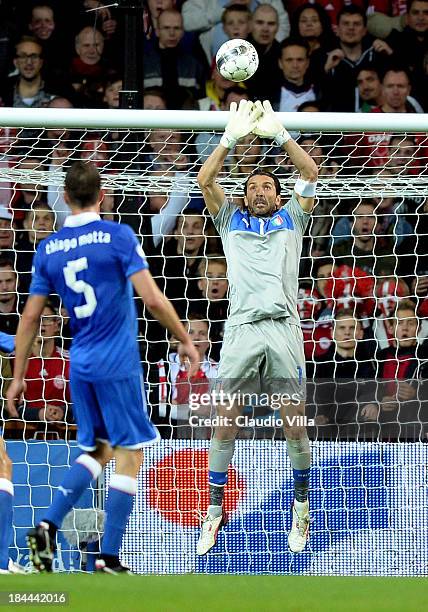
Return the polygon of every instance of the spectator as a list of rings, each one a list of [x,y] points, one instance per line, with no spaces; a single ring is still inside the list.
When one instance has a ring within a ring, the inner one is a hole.
[[[279,20],[277,11],[273,6],[266,4],[260,4],[256,9],[253,14],[251,34],[248,39],[255,47],[259,57],[259,67],[255,74],[245,82],[251,99],[269,99],[274,104],[277,87],[276,83],[280,81],[281,73],[279,66],[280,50],[280,44],[275,38],[279,28]]]
[[[119,96],[123,86],[123,82],[121,77],[116,73],[110,73],[104,85],[103,103],[105,103],[106,107],[110,109],[119,108],[119,104],[120,100]]]
[[[33,205],[45,203],[46,198],[44,186],[33,183],[15,183],[15,193],[11,203],[11,208],[13,212],[13,219],[14,223],[17,228],[22,228],[22,224],[26,213]],[[18,155],[21,160],[16,164],[15,169],[21,171],[34,171],[41,172],[45,169],[41,164],[41,160],[39,156],[25,155]]]
[[[383,96],[382,85],[379,73],[375,66],[367,68],[361,67],[356,74],[359,98],[359,112],[370,112],[373,108],[381,106],[383,103]]]
[[[325,10],[320,4],[312,3],[303,4],[293,13],[291,21],[291,36],[302,38],[309,44],[310,54],[319,49],[326,51],[333,47],[335,40],[331,26],[331,22]]]
[[[413,82],[412,92],[417,100],[420,102],[422,107],[427,114],[428,110],[428,50],[427,50],[424,57],[423,66],[423,71],[419,79],[414,84]]]
[[[323,94],[328,101],[329,108],[333,111],[341,111],[354,112],[358,110],[359,104],[356,89],[356,79],[357,71],[363,67],[368,68],[374,65],[379,69],[384,67],[387,59],[393,52],[386,42],[379,39],[373,40],[367,37],[366,18],[364,11],[353,4],[346,6],[339,12],[337,29],[338,41],[337,48],[329,52],[324,68],[326,77],[323,84]]]
[[[152,215],[150,219],[150,223],[146,225],[144,233],[145,237],[145,251],[151,253],[155,249],[159,247],[164,247],[166,241],[174,235],[174,230],[177,224],[177,217],[189,203],[189,191],[190,187],[188,177],[185,173],[177,171],[174,175],[172,189],[169,194],[160,194],[158,190],[157,192],[148,194],[149,211]],[[152,239],[152,244],[149,243],[148,234]]]
[[[37,4],[32,7],[31,15],[31,19],[28,27],[32,35],[40,41],[46,41],[50,39],[56,27],[52,7],[46,4]]]
[[[228,287],[227,272],[227,265],[224,256],[213,252],[207,259],[203,259],[200,264],[198,270],[199,279],[197,285],[200,292],[200,297],[195,300],[193,304],[192,309],[200,313],[203,318],[209,321],[211,344],[211,350],[210,355],[217,361],[219,361],[220,353],[224,330],[224,326],[227,316],[229,302],[227,298]]]
[[[428,295],[428,256],[426,246],[426,237],[428,234],[428,198],[425,198],[423,202],[414,210],[416,219],[414,232],[403,240],[398,250],[398,276],[404,279],[420,302],[420,306],[427,301]]]
[[[182,1],[176,7],[176,0],[148,0],[145,4],[148,8],[147,18],[148,22],[145,28],[144,47],[144,55],[153,49],[158,47],[158,39],[157,32],[159,28],[159,17],[162,12],[168,10],[175,10],[180,8]],[[207,69],[208,67],[206,55],[200,44],[199,40],[195,32],[184,32],[183,36],[180,42],[180,47],[182,51],[192,55]]]
[[[351,229],[352,235],[338,244],[333,244],[332,251],[338,265],[346,265],[352,268],[356,266],[368,274],[378,276],[389,276],[397,272],[397,259],[393,252],[394,242],[392,238],[381,240],[375,238],[376,217],[375,212],[376,204],[370,200],[363,200],[353,209],[353,223]]]
[[[34,254],[40,242],[52,234],[54,230],[55,220],[55,216],[52,210],[47,203],[41,203],[34,204],[32,208],[26,211],[23,223],[23,231],[18,237],[16,247],[16,266],[19,274],[20,286],[20,290],[22,294],[27,294],[30,286],[32,265]]]
[[[355,316],[353,310],[343,310],[336,314],[334,323],[333,342],[326,354],[315,364],[316,405],[317,409],[316,424],[321,427],[320,433],[329,437],[337,435],[342,438],[355,438],[358,434],[357,422],[365,417],[359,414],[365,404],[374,397],[374,385],[367,385],[367,379],[374,379],[375,371],[372,358],[363,339],[363,331],[361,323]]]
[[[401,33],[394,29],[386,40],[388,44],[399,57],[404,66],[408,69],[411,75],[413,84],[416,84],[423,74],[423,67],[424,57],[428,49],[428,0],[407,0],[407,6],[406,25]]]
[[[246,178],[257,168],[263,166],[267,167],[266,158],[263,154],[265,148],[262,139],[251,133],[240,139],[236,145],[230,159],[231,166],[230,173],[233,177],[241,177]],[[242,198],[239,199],[243,202]]]
[[[303,337],[305,357],[307,362],[307,378],[310,379],[313,375],[313,362],[315,349],[314,334],[316,324],[316,320],[321,309],[321,296],[313,286],[313,282],[303,281],[302,280],[299,284],[297,305]]]
[[[217,49],[227,40],[227,36],[223,30],[221,20],[225,4],[220,0],[186,0],[183,5],[182,10],[184,25],[185,30],[191,32],[200,32],[200,41],[209,61],[212,41],[214,41],[214,45]],[[288,35],[290,29],[288,15],[281,0],[267,0],[263,3],[273,6],[277,12],[279,17],[279,26],[276,38],[280,42]],[[241,0],[240,3],[246,5],[252,13],[259,4],[258,0]]]
[[[329,16],[326,10],[319,3],[308,3],[306,2],[297,8],[292,15],[291,24],[291,38],[303,38],[309,44],[310,72],[314,79],[318,80],[319,76],[322,72],[327,58],[327,53],[336,46],[336,39],[333,33]]]
[[[413,227],[405,217],[406,204],[403,198],[383,197],[376,197],[371,200],[376,206],[375,210],[377,218],[375,233],[381,240],[392,236],[396,241],[398,247],[409,235],[413,234]],[[351,235],[351,222],[349,217],[344,216],[337,221],[332,232],[333,242],[337,244],[346,239],[346,237]],[[380,174],[387,182],[393,174],[389,169],[382,169]]]
[[[199,293],[197,285],[198,270],[205,252],[206,242],[205,218],[197,211],[186,209],[185,214],[181,214],[178,218],[176,227],[174,231],[174,237],[167,242],[157,258],[157,265],[159,269],[158,281],[162,286],[166,295],[172,302],[181,318],[185,318],[189,307],[189,299],[195,299]]]
[[[182,133],[168,130],[152,130],[148,136],[148,140],[149,150],[146,159],[149,162],[147,170],[158,171],[160,175],[168,175],[178,170],[183,171],[187,169],[188,163],[188,159],[186,155],[186,143],[182,142]]]
[[[373,108],[371,112],[403,113],[410,112],[423,112],[421,107],[410,95],[411,88],[409,75],[405,69],[397,68],[395,69],[389,69],[384,75],[382,82],[382,94],[383,104],[377,107]]]
[[[198,351],[200,359],[200,368],[193,378],[189,380],[187,369],[181,362],[176,349],[176,343],[173,338],[167,360],[162,359],[158,362],[159,378],[159,413],[166,423],[173,426],[172,434],[178,437],[207,438],[210,433],[210,428],[189,430],[189,416],[193,413],[200,416],[209,416],[209,412],[202,415],[203,406],[198,410],[189,410],[189,395],[193,395],[193,401],[198,402],[201,394],[208,394],[210,389],[210,380],[216,378],[219,364],[207,356],[210,345],[209,322],[197,314],[190,314],[188,318],[189,333]],[[211,407],[207,405],[204,409],[210,411]],[[170,431],[164,433],[170,439]]]
[[[327,308],[330,308],[332,313],[337,312],[343,308],[347,309],[352,308],[360,318],[365,329],[368,333],[370,325],[370,319],[373,315],[375,309],[374,290],[374,278],[367,272],[355,265],[351,266],[342,263],[336,264],[336,261],[332,273],[332,277],[326,280],[324,288],[324,293],[327,300]]]
[[[282,72],[282,82],[276,92],[274,105],[275,109],[284,112],[296,112],[298,107],[304,102],[316,100],[317,96],[317,86],[310,77],[308,72],[309,66],[309,48],[306,42],[301,39],[286,39],[281,43],[279,65]]]
[[[70,402],[69,379],[69,361],[68,352],[64,351],[56,346],[56,340],[60,332],[60,322],[58,314],[53,305],[48,302],[43,310],[40,328],[40,334],[34,341],[25,377],[26,387],[24,396],[25,402],[25,407],[22,412],[22,419],[29,421],[54,422],[63,422],[70,419],[71,415],[68,408]]]
[[[76,57],[72,60],[71,67],[71,80],[73,87],[80,97],[80,104],[91,105],[96,104],[98,95],[98,90],[100,86],[106,79],[106,66],[103,58],[104,46],[104,36],[100,31],[86,25],[77,35],[75,39],[75,49]]]
[[[418,399],[417,379],[422,362],[428,358],[428,344],[418,342],[419,323],[416,313],[415,304],[409,299],[400,299],[397,304],[389,323],[392,340],[391,346],[380,351],[377,355],[376,362],[378,371],[377,376],[385,381],[379,388],[378,397],[378,403],[370,407],[371,412],[377,410],[379,420],[382,424],[383,437],[398,437],[409,438],[413,440],[418,439],[421,434],[421,421],[426,423],[426,417],[422,417],[420,403]]]
[[[392,343],[393,338],[390,332],[389,320],[393,313],[398,299],[405,297],[409,298],[410,294],[410,290],[406,283],[402,278],[396,277],[382,278],[377,280],[375,289],[376,299],[376,317],[373,324],[374,337],[380,350],[386,348]]]
[[[164,93],[161,88],[153,87],[144,90],[143,104],[143,108],[146,110],[166,110],[166,98]]]
[[[175,0],[148,0],[147,5],[149,11],[151,24],[155,31],[159,27],[158,20],[161,13],[166,10],[170,10],[175,8]]]
[[[315,287],[313,281],[302,283],[299,292],[298,306],[304,340],[304,347],[308,369],[307,378],[311,377],[313,371],[311,361],[324,355],[332,343],[333,327],[333,304],[327,297],[327,282],[333,278],[334,260],[328,257],[321,257],[312,260],[313,266],[311,274],[315,281]]]
[[[382,95],[383,105],[373,108],[370,112],[376,113],[389,112],[399,113],[416,112],[422,112],[422,109],[415,99],[410,97],[410,83],[408,75],[404,69],[399,68],[387,70],[382,80]],[[346,139],[349,144],[354,143],[356,152],[353,156],[353,160],[357,164],[371,167],[384,166],[390,158],[390,146],[391,134],[381,133],[365,133],[361,139],[361,134],[348,136]],[[422,143],[426,138],[425,134],[415,135],[417,143]]]
[[[21,294],[17,292],[18,280],[17,274],[14,268],[13,260],[0,254],[0,331],[9,334],[15,334],[18,326],[20,316],[19,315],[22,311],[24,304],[24,300]]]
[[[0,75],[1,83],[6,78],[9,68],[9,62],[11,54],[12,44],[13,40],[16,40],[16,26],[13,22],[12,16],[10,15],[11,9],[10,2],[7,7],[3,1],[0,5]]]
[[[389,155],[385,165],[385,170],[389,176],[396,175],[419,174],[421,168],[418,159],[418,147],[415,136],[404,134],[390,136],[389,144]],[[379,175],[384,177],[384,173]]]
[[[28,26],[29,31],[41,45],[43,49],[43,54],[47,59],[47,66],[45,66],[45,75],[49,75],[50,78],[57,79],[66,71],[71,59],[70,45],[71,39],[66,28],[58,29],[53,9],[49,4],[41,2],[32,6],[30,20]]]
[[[55,94],[54,88],[46,84],[42,76],[43,58],[43,53],[41,45],[34,38],[25,36],[15,46],[16,54],[15,52],[14,64],[17,70],[17,76],[10,77],[0,86],[1,96],[1,101],[4,106],[24,108],[44,107]]]
[[[10,211],[4,206],[0,205],[0,257],[5,256],[13,258],[14,253],[13,249],[15,240],[15,231],[12,226],[13,217]]]
[[[61,171],[65,172],[69,164],[69,160],[74,151],[73,150],[76,145],[72,138],[81,140],[81,134],[73,131],[73,136],[70,130],[62,128],[52,128],[47,130],[46,135],[48,139],[47,147],[49,151],[49,164],[47,170],[50,172],[57,172]],[[56,220],[56,226],[59,230],[63,225],[65,219],[70,213],[70,209],[64,200],[62,186],[56,185],[49,183],[47,187],[47,203],[54,212]],[[67,98],[61,97],[55,97],[50,102],[48,108],[73,108],[73,104]]]
[[[199,110],[221,110],[221,107],[224,102],[228,90],[237,86],[246,91],[245,85],[241,83],[237,84],[223,77],[218,71],[215,62],[213,62],[211,74],[211,79],[206,82],[205,92],[206,96],[198,101]]]
[[[158,37],[158,45],[147,52],[144,59],[144,87],[162,87],[165,93],[168,108],[175,109],[181,108],[190,101],[201,98],[205,80],[204,67],[194,56],[180,49],[180,42],[184,34],[182,16],[177,10],[164,10],[159,17],[157,33]]]
[[[228,40],[237,39],[247,39],[251,30],[252,14],[249,8],[244,4],[232,3],[224,9],[222,16],[222,20],[223,31]],[[218,40],[213,40],[209,61],[210,65],[222,43],[218,44]]]
[[[109,158],[108,144],[102,139],[102,136],[92,133],[83,140],[81,144],[80,157],[81,160],[93,163],[96,167],[101,169],[108,166]]]

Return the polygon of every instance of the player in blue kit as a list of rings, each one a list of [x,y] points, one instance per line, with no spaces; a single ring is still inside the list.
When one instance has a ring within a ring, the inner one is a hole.
[[[133,297],[133,288],[143,300],[150,313],[181,342],[179,350],[181,357],[190,361],[190,375],[195,374],[199,364],[198,354],[171,304],[160,291],[151,276],[143,250],[129,226],[100,220],[99,210],[102,193],[98,170],[91,164],[76,161],[66,173],[64,197],[72,212],[61,230],[43,241],[36,251],[30,294],[17,331],[14,377],[7,393],[9,410],[22,398],[27,361],[47,297],[54,292],[60,296],[70,316],[73,340],[70,352],[70,380],[73,409],[78,429],[78,444],[85,452],[78,457],[64,479],[42,521],[28,535],[31,561],[38,571],[52,571],[56,532],[66,515],[93,479],[99,477],[104,465],[115,455],[116,469],[110,480],[109,494],[106,503],[106,520],[100,560],[96,562],[97,570],[112,574],[130,571],[119,562],[119,551],[123,535],[132,509],[137,488],[137,477],[142,461],[142,448],[157,441],[160,435],[148,418],[137,340],[137,323]]]

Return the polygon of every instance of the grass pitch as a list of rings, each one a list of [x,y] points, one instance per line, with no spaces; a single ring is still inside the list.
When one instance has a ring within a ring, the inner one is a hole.
[[[427,609],[427,582],[425,578],[327,577],[271,576],[224,576],[196,575],[170,576],[117,576],[68,574],[40,575],[35,574],[26,576],[0,576],[1,609],[46,608],[53,610],[105,611],[190,612],[281,611],[300,612],[336,611],[340,612],[365,611],[411,612]],[[58,592],[67,592],[69,597],[68,605],[5,605],[4,593],[9,591]]]

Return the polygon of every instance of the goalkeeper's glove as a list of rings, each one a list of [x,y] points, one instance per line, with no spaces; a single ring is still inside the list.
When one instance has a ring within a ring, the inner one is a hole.
[[[261,137],[274,139],[277,145],[281,146],[292,138],[290,135],[277,118],[273,110],[269,101],[265,100],[263,104],[259,101],[256,102],[254,106],[259,109],[261,115],[256,124],[255,128],[253,129],[253,133]]]
[[[223,135],[219,143],[226,148],[231,149],[234,147],[237,141],[253,131],[256,125],[256,123],[263,109],[255,106],[251,101],[245,100],[241,100],[238,108],[236,102],[232,102],[230,106],[230,116]]]

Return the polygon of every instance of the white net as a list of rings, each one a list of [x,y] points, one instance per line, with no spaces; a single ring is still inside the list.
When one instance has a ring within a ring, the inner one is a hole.
[[[157,470],[150,498],[140,501],[126,540],[124,554],[137,571],[307,571],[315,573],[368,573],[363,561],[366,549],[350,544],[358,531],[389,551],[391,542],[383,534],[402,529],[382,516],[380,536],[368,517],[385,507],[366,501],[375,497],[375,485],[363,481],[347,485],[333,477],[343,455],[357,457],[359,446],[343,447],[338,455],[326,445],[319,467],[318,542],[305,562],[294,569],[291,559],[274,560],[285,554],[286,511],[281,483],[269,482],[266,503],[258,512],[254,492],[244,493],[249,476],[251,447],[243,443],[236,465],[245,475],[234,497],[253,501],[241,506],[230,536],[226,533],[223,550],[206,564],[195,566],[193,552],[195,533],[194,518],[183,520],[183,513],[206,509],[206,483],[196,477],[206,466],[206,442],[195,443],[191,464],[179,464],[181,444],[190,449],[190,440],[210,438],[210,426],[190,427],[189,396],[206,392],[216,375],[228,305],[227,269],[221,243],[203,203],[196,178],[200,165],[219,141],[221,132],[193,116],[198,129],[181,129],[158,113],[151,129],[67,127],[9,127],[0,132],[0,290],[0,331],[13,335],[28,291],[33,253],[39,241],[61,226],[68,211],[61,192],[65,171],[73,161],[86,158],[100,167],[105,195],[101,210],[105,219],[130,224],[141,239],[154,277],[190,329],[200,351],[201,365],[197,381],[188,381],[178,362],[175,342],[138,303],[139,339],[151,414],[165,441],[153,461]],[[305,236],[301,261],[298,306],[304,339],[308,379],[307,415],[315,420],[310,430],[311,438],[424,441],[428,432],[423,382],[426,377],[426,314],[428,310],[428,263],[426,256],[428,184],[428,138],[423,120],[415,127],[375,132],[372,124],[358,134],[337,122],[335,130],[316,130],[312,119],[300,119],[292,136],[313,156],[320,169],[317,204]],[[6,419],[6,438],[13,439],[23,469],[27,464],[28,449],[34,449],[31,439],[58,440],[62,465],[70,463],[70,446],[60,440],[74,440],[75,429],[67,382],[69,333],[67,316],[53,296],[53,310],[44,313],[43,340],[34,350],[26,400],[19,419]],[[250,135],[228,156],[220,180],[228,197],[241,204],[245,179],[260,166],[278,175],[285,203],[297,176],[284,153],[270,143]],[[48,457],[36,455],[31,468],[44,472],[40,484],[27,476],[21,486],[41,487],[49,495],[22,503],[22,533],[49,502],[51,492],[59,483],[51,475],[49,443],[43,442]],[[239,435],[246,440],[283,438],[282,429],[271,422],[269,411],[248,408],[249,423]],[[351,459],[364,473],[385,468],[383,451],[377,446],[362,447],[374,459]],[[137,559],[134,549],[142,513],[151,510],[142,532],[149,550],[158,542],[159,560],[153,552]],[[178,561],[167,551],[180,531],[187,552]],[[181,498],[175,491],[176,477],[157,485],[156,477],[171,473],[183,478]],[[331,545],[344,560],[332,569],[327,558]],[[10,379],[11,372],[7,349],[3,347],[3,379]],[[406,466],[411,467],[411,451],[394,447]],[[342,517],[337,543],[330,530],[338,515]],[[325,481],[333,492],[328,504],[320,499]],[[246,553],[235,562],[234,551],[247,538]],[[386,573],[389,560],[380,553],[378,573]],[[255,452],[274,453],[274,445],[258,445]],[[405,573],[405,561],[400,556],[395,573]],[[401,534],[406,542],[415,536],[410,527]],[[249,512],[252,518],[247,527],[237,524]],[[172,453],[179,463],[162,463]],[[400,511],[405,515],[404,498],[399,497]],[[263,539],[263,555],[254,552]],[[386,498],[391,483],[383,483]],[[89,506],[100,506],[94,497]]]

